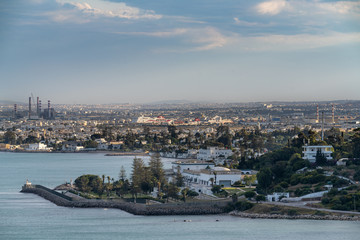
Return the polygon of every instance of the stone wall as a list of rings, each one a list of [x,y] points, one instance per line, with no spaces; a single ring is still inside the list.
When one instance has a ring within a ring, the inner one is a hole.
[[[115,208],[137,215],[194,215],[217,214],[224,213],[224,208],[229,201],[213,201],[205,203],[179,203],[161,204],[151,205],[139,204],[117,200],[98,200],[94,199],[72,200],[67,196],[60,194],[40,185],[36,185],[29,188],[24,187],[21,192],[26,193],[31,193],[36,194],[54,203],[59,206],[83,208]]]

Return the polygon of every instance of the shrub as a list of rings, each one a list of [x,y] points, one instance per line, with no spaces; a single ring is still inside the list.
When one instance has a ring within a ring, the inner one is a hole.
[[[287,215],[292,216],[298,215],[298,211],[294,209],[290,209],[287,211]]]
[[[235,209],[239,211],[244,211],[252,208],[254,204],[247,201],[237,201],[239,202],[235,203]]]
[[[246,198],[250,199],[254,197],[256,194],[254,191],[246,191],[248,192],[244,192],[246,193],[244,194]]]

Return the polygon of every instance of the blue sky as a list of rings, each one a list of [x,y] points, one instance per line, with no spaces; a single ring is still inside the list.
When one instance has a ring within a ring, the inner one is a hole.
[[[53,103],[140,103],[163,100],[185,99],[195,101],[232,102],[265,101],[309,101],[347,99],[359,99],[360,79],[360,1],[290,0],[222,0],[184,0],[180,1],[166,0],[147,1],[89,0],[1,0],[0,5],[0,99],[26,102],[27,98],[31,93],[44,99],[51,99]]]

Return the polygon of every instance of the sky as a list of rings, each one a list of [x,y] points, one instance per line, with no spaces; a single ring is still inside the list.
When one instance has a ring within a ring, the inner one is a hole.
[[[220,102],[295,101],[360,100],[360,1],[308,0],[146,0],[0,0],[0,100],[8,100],[26,102],[30,95],[38,96],[45,101],[49,98],[53,103],[70,104],[143,103],[168,100],[178,100]]]

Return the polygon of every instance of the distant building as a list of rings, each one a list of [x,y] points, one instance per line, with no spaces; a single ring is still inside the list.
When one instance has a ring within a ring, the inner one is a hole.
[[[194,171],[196,170],[184,170],[182,174],[183,174],[185,181],[192,185],[196,184],[206,186],[218,185],[226,187],[230,187],[233,184],[238,181],[241,181],[241,178],[242,174],[240,170],[234,169],[230,169],[222,167],[215,167],[211,169],[209,169],[211,168]]]
[[[209,147],[206,149],[200,149],[198,154],[197,157],[198,160],[203,160],[207,161],[214,160],[218,158],[227,158],[233,154],[232,150],[228,149],[221,149],[217,147]]]
[[[290,197],[289,192],[275,192],[275,193],[267,195],[266,198],[267,201],[272,202],[277,202],[284,198],[288,198]]]
[[[304,160],[308,160],[312,163],[315,163],[316,161],[316,155],[319,149],[319,151],[325,156],[327,160],[332,160],[333,147],[329,145],[325,146],[303,146],[303,158]]]
[[[343,158],[339,159],[336,163],[337,166],[346,166],[346,164],[349,159],[347,158]]]
[[[215,167],[214,163],[208,162],[200,161],[193,159],[194,160],[189,160],[177,161],[172,163],[172,168],[174,173],[177,173],[178,169],[179,169],[182,174],[185,170],[189,170],[198,171],[204,169],[212,169]]]
[[[29,144],[28,148],[25,149],[28,151],[49,151],[52,149],[47,146],[47,145],[40,142],[40,143]]]

